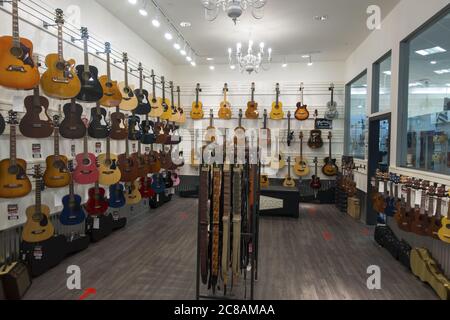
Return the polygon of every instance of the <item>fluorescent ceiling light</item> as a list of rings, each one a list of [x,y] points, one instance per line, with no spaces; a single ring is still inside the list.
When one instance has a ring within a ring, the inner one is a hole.
[[[159,28],[161,24],[160,24],[159,20],[155,18],[155,19],[152,20],[152,25],[157,28]]]
[[[450,73],[450,69],[440,69],[442,70],[438,70],[434,71],[435,73],[440,75],[448,73]]]
[[[450,87],[450,83],[447,83],[446,86]]]
[[[180,53],[183,57],[184,56],[187,54],[186,50],[182,49],[181,51],[180,49]]]
[[[434,65],[437,64],[437,61],[430,61],[430,64]]]
[[[128,0],[129,3],[133,5],[135,5],[137,2],[137,0]]]
[[[180,26],[184,28],[191,27],[191,23],[189,22],[182,22],[181,21]]]
[[[438,46],[436,47],[426,49],[418,50],[417,49],[416,53],[423,56],[426,56],[434,54],[446,52],[448,50],[446,50],[441,47]]]
[[[215,70],[215,66],[210,66],[209,69],[211,70]]]
[[[196,66],[196,62],[194,60],[193,62],[192,60],[191,65],[195,67]]]
[[[424,85],[420,82],[413,82],[415,83],[411,83],[410,82],[409,87],[416,87]]]
[[[169,41],[173,39],[173,37],[171,33],[167,32],[166,32],[164,36],[168,41],[169,39]]]
[[[143,16],[147,16],[148,14],[148,13],[144,8],[140,8],[142,9],[139,9],[139,13]]]

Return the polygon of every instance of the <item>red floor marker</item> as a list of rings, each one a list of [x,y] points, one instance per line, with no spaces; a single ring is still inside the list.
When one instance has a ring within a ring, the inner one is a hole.
[[[187,213],[184,212],[180,214],[180,218],[183,220],[187,220],[189,216]]]
[[[323,232],[323,237],[326,241],[330,241],[332,238],[332,236],[330,232],[326,231]]]
[[[94,288],[87,288],[84,292],[79,298],[79,300],[85,300],[88,296],[92,295],[95,295],[96,293],[96,289]]]
[[[311,216],[315,216],[317,212],[317,209],[312,207],[308,209],[308,214]]]
[[[370,230],[368,228],[364,228],[362,231],[363,235],[368,236],[370,235]]]

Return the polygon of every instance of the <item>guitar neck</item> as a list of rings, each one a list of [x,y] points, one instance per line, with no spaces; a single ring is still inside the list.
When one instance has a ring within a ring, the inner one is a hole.
[[[127,135],[126,142],[126,156],[128,159],[130,154],[129,149],[129,140]]]
[[[13,41],[13,46],[17,48],[20,48],[20,44],[19,25],[19,19],[18,4],[18,0],[12,0],[12,21]]]
[[[88,138],[87,133],[84,138],[84,158],[87,159],[88,157]]]
[[[59,157],[60,153],[59,146],[59,128],[55,126],[54,131],[54,155],[57,157]]]
[[[40,107],[40,96],[39,85],[37,85],[37,86],[33,88],[33,105],[37,107]]]
[[[41,213],[41,196],[42,180],[41,178],[37,178],[36,181],[36,186],[35,199],[36,209],[38,213]]]
[[[71,177],[69,187],[69,196],[72,201],[73,201],[75,197],[74,196],[74,184],[72,176]]]
[[[128,62],[125,58],[124,63],[124,68],[125,72],[124,70],[125,74],[124,76],[125,78],[125,86],[128,87]]]
[[[89,72],[89,61],[88,44],[88,39],[84,39],[84,70],[85,72]]]
[[[106,160],[110,161],[109,160],[111,159],[110,148],[110,137],[108,136],[106,140]]]
[[[63,26],[60,22],[58,25],[58,58],[60,62],[64,61],[63,54]]]
[[[16,125],[11,125],[10,130],[10,161],[12,166],[15,166],[17,158],[16,157]]]
[[[140,66],[139,73],[140,80],[139,84],[140,82],[140,87],[139,87],[141,94],[143,90],[143,73],[142,66]]]
[[[106,54],[107,64],[107,76],[108,82],[111,82],[111,70],[110,59],[110,55],[109,50]]]

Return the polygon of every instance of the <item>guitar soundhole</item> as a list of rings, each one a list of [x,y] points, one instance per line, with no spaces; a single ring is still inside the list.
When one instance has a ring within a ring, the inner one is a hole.
[[[109,167],[110,167],[112,163],[111,160],[105,160],[104,164]]]
[[[66,68],[66,64],[67,63],[60,61],[56,63],[56,68],[59,70],[64,71]]]
[[[23,48],[16,47],[12,47],[10,51],[11,54],[15,57],[19,59],[21,59],[24,53],[22,49]]]
[[[66,170],[64,162],[59,160],[60,161],[56,161],[53,163],[53,167],[57,169],[59,169],[60,172],[67,172],[67,168]]]
[[[90,160],[88,159],[83,159],[83,165],[87,166],[88,165],[90,164]]]
[[[10,166],[8,169],[8,173],[12,175],[17,175],[19,172],[20,171],[19,166]]]
[[[84,81],[89,81],[91,80],[91,76],[90,72],[84,72],[82,77]]]
[[[111,82],[108,82],[104,85],[108,88],[112,88],[112,86],[113,86]]]

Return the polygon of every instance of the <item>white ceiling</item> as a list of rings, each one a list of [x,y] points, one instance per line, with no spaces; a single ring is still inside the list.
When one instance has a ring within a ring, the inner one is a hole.
[[[221,11],[217,20],[210,22],[205,19],[201,0],[155,0],[176,26],[198,55],[197,64],[207,63],[205,57],[213,57],[217,63],[227,62],[227,49],[240,41],[246,43],[249,39],[251,32],[254,43],[265,42],[268,47],[272,47],[276,62],[286,59],[290,62],[301,60],[301,55],[310,52],[321,52],[313,55],[315,61],[343,60],[371,33],[366,26],[367,15],[366,10],[369,5],[379,5],[382,10],[382,15],[386,16],[398,2],[398,0],[270,0],[266,6],[264,18],[256,21],[249,12],[245,12],[237,26]],[[163,24],[158,30],[150,24],[154,11],[147,17],[142,17],[138,12],[138,8],[143,5],[144,0],[139,0],[137,6],[130,5],[127,0],[96,0],[173,63],[178,65],[187,63],[183,57],[173,48],[173,42],[166,41],[164,34],[168,24]],[[328,15],[329,19],[325,22],[319,22],[313,18],[318,15]],[[189,28],[180,28],[180,22],[187,21],[193,25]]]

